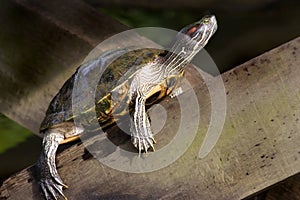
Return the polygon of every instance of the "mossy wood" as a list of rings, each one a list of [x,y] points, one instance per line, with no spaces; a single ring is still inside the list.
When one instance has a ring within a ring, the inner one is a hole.
[[[200,77],[194,76],[194,69],[189,67],[187,71],[187,77],[200,100],[201,121],[196,138],[185,154],[170,166],[154,172],[142,174],[134,174],[117,171],[101,164],[89,154],[81,143],[72,146],[58,155],[58,170],[64,180],[71,187],[64,193],[71,199],[108,199],[112,198],[135,199],[240,199],[246,197],[300,172],[300,127],[299,123],[300,111],[300,78],[299,59],[300,37],[292,41],[247,62],[222,75],[225,85],[227,96],[227,115],[223,131],[219,141],[211,153],[203,159],[198,158],[199,149],[207,129],[210,117],[210,97],[207,89]],[[1,111],[6,111],[14,119],[32,130],[36,129],[51,99],[67,77],[72,74],[71,69],[65,69],[59,77],[52,71],[42,71],[43,77],[36,80],[49,80],[35,83],[41,85],[33,90],[33,83],[24,85],[25,95],[21,93],[16,101],[3,100]],[[46,23],[45,28],[52,25],[53,29],[45,29],[64,37],[61,41],[67,41],[59,52],[66,52],[63,57],[58,56],[63,66],[75,66],[80,62],[80,58],[93,47],[89,39],[82,40],[90,37],[81,32],[69,35],[68,26],[61,26],[61,23],[53,23],[51,12],[41,12],[42,6],[33,5],[26,1],[11,1],[5,5],[11,8],[20,9],[35,19],[37,24]],[[5,180],[0,189],[0,199],[40,199],[40,192],[33,176],[35,168],[29,167]],[[172,139],[174,127],[178,125],[180,109],[175,98],[166,98],[162,103],[171,118],[157,138],[159,142],[157,149],[168,143]],[[106,130],[107,136],[121,147],[130,148],[130,141],[122,139],[122,134],[118,127],[114,126]],[[91,11],[89,7],[77,1],[70,1],[65,8],[70,10],[74,9],[87,14],[86,10]],[[77,39],[79,47],[86,46],[84,50],[77,49],[77,55],[74,51]],[[49,87],[49,94],[38,90],[43,87]],[[91,145],[101,143],[90,137],[89,141]],[[61,80],[52,85],[46,84],[50,81]],[[53,11],[62,12],[55,9],[57,5],[53,4]],[[191,118],[199,114],[191,112]],[[153,113],[155,117],[159,117],[160,113]],[[15,98],[15,94],[10,94],[11,99]],[[17,102],[17,107],[9,108]],[[209,77],[212,84],[215,78]],[[51,5],[47,5],[47,10],[51,8]],[[41,58],[40,63],[46,62]],[[98,19],[93,18],[96,24]],[[54,40],[53,45],[58,44]],[[35,121],[32,126],[31,120]],[[99,38],[92,41],[97,42]],[[36,103],[42,101],[41,105]]]

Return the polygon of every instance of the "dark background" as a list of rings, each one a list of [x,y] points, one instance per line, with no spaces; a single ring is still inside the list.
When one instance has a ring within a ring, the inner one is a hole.
[[[115,1],[104,1],[100,3],[96,0],[88,0],[86,1],[100,11],[114,18],[132,28],[141,27],[162,27],[177,30],[179,30],[186,25],[198,20],[205,14],[215,14],[218,21],[218,31],[210,42],[206,49],[214,60],[221,72],[226,71],[242,63],[267,51],[299,36],[300,34],[300,1],[295,0],[241,1],[206,1],[203,6],[201,1],[183,1],[184,5],[174,1],[162,1],[154,3],[143,1],[132,3],[133,1],[113,2]],[[30,165],[34,164],[37,159],[41,149],[41,139],[30,132],[4,116],[0,114],[0,181],[12,174]]]

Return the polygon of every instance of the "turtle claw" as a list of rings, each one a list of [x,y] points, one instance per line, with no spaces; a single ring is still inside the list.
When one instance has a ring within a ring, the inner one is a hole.
[[[133,136],[132,137],[132,143],[135,148],[138,149],[139,153],[140,154],[143,150],[146,154],[150,148],[154,151],[155,151],[154,145],[155,143],[155,139],[154,141],[153,137],[147,137],[141,138]]]
[[[55,183],[56,182],[50,179],[42,179],[44,180],[40,180],[39,184],[41,187],[45,197],[47,200],[51,200],[52,199],[57,200],[57,194],[58,194],[64,198],[66,200],[67,200],[67,198],[63,193],[63,186],[59,184]]]
[[[53,199],[57,200],[58,196],[61,196],[65,199],[67,199],[63,192],[64,187],[65,188],[68,188],[68,186],[63,183],[56,170],[50,170],[48,165],[44,165],[47,163],[41,161],[43,161],[43,158],[41,158],[37,166],[41,171],[40,173],[41,177],[38,183],[40,183],[39,184],[46,199],[49,200]]]
[[[57,181],[57,184],[64,188],[68,188],[68,186],[63,183],[61,179],[58,175],[57,173],[54,177],[52,174],[52,176],[55,181],[56,183]]]

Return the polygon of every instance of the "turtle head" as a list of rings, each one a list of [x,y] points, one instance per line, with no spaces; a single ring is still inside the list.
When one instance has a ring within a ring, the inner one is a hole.
[[[206,15],[200,20],[183,28],[178,34],[176,39],[183,43],[183,45],[186,44],[186,47],[192,49],[194,47],[195,51],[199,48],[203,48],[207,43],[213,34],[216,32],[217,28],[217,23],[216,19],[214,15]]]
[[[175,42],[172,48],[171,49],[172,52],[178,55],[185,60],[185,64],[186,63],[190,62],[194,55],[198,53],[207,43],[214,33],[216,32],[217,28],[217,23],[216,19],[214,15],[206,15],[200,20],[196,22],[185,27],[177,34]]]

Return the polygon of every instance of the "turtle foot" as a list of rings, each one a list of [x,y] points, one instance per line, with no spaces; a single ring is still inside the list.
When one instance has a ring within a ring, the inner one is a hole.
[[[134,147],[138,149],[140,155],[141,151],[143,151],[147,152],[150,147],[154,151],[155,151],[154,146],[155,142],[150,126],[150,120],[146,113],[145,105],[146,99],[145,100],[145,95],[142,95],[138,90],[137,95],[135,102],[135,108],[134,112],[131,113],[132,118],[131,121],[131,140]]]
[[[63,193],[63,188],[68,188],[68,186],[63,183],[57,171],[55,162],[56,152],[59,144],[63,139],[63,135],[61,134],[49,131],[45,133],[45,136],[43,140],[43,150],[39,159],[36,166],[38,171],[38,182],[44,195],[47,200],[50,199],[55,199],[55,200],[60,196],[64,198],[64,199],[68,199],[66,197]]]
[[[67,199],[65,195],[63,194],[63,190],[64,188],[68,188],[68,186],[63,183],[57,172],[56,168],[52,168],[52,166],[46,164],[43,154],[42,154],[40,159],[38,163],[37,162],[37,167],[39,171],[39,175],[40,175],[38,183],[41,188],[42,192],[47,200],[55,199],[56,200],[60,196],[61,196],[65,199]]]
[[[49,200],[54,199],[56,200],[58,196],[62,196],[65,200],[67,200],[66,196],[63,193],[63,188],[67,188],[67,186],[63,184],[58,183],[52,179],[44,179],[40,180],[39,184],[43,192],[46,199]]]
[[[150,149],[151,148],[154,152],[155,150],[154,145],[156,142],[154,138],[152,137],[154,136],[145,137],[141,137],[141,138],[137,136],[132,136],[132,143],[136,149],[137,148],[139,151],[140,154],[142,152],[140,151],[145,151],[147,154],[148,149]]]

